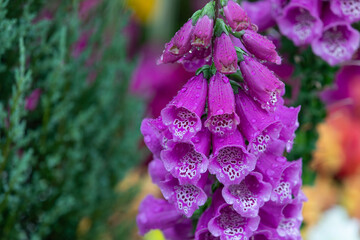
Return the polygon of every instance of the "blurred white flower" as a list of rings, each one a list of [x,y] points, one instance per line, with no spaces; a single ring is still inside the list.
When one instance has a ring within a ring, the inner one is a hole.
[[[360,223],[358,220],[349,218],[348,214],[344,208],[340,206],[336,206],[331,209],[325,212],[324,213],[318,223],[313,227],[309,231],[308,236],[308,240],[353,240],[360,240]]]

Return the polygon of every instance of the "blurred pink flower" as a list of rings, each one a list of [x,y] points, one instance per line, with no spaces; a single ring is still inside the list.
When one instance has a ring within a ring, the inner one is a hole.
[[[156,61],[161,53],[161,48],[149,45],[142,49],[138,67],[135,70],[131,82],[130,89],[135,95],[140,95],[149,101],[148,106],[148,112],[150,115],[155,117],[159,116],[161,109],[175,96],[177,92],[188,79],[192,77],[193,74],[184,70],[182,66],[178,64],[156,65]]]
[[[25,109],[29,111],[34,111],[36,108],[38,104],[39,99],[42,92],[40,88],[38,88],[34,90],[33,91],[25,100]]]

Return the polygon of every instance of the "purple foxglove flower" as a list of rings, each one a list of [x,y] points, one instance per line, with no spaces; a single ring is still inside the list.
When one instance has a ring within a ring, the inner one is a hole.
[[[195,233],[195,240],[220,240],[220,238],[218,237],[213,236],[210,232],[208,228],[208,224],[211,219],[213,214],[213,210],[211,206],[200,216]]]
[[[197,185],[188,184],[180,185],[178,180],[171,175],[171,174],[167,172],[161,160],[155,159],[149,164],[149,172],[153,182],[159,186],[164,198],[174,205],[178,212],[183,214],[187,217],[191,217],[195,210],[196,210],[206,202],[207,196],[203,190],[203,188],[207,180],[207,174],[203,174]]]
[[[209,87],[208,100],[209,113],[208,111],[208,118],[205,122],[205,126],[214,134],[220,136],[224,136],[231,133],[235,131],[240,121],[238,116],[235,111],[235,103],[233,90],[230,83],[229,79],[224,75],[218,72],[210,79]]]
[[[214,56],[213,54],[214,62],[215,66],[218,71],[222,73],[227,74],[235,73],[237,70],[237,64],[238,58],[236,52],[236,51],[231,40],[230,36],[223,32],[220,37],[216,37],[215,39],[214,46]]]
[[[148,195],[141,203],[139,207],[139,213],[137,216],[136,220],[140,235],[144,235],[149,231],[153,229],[165,229],[173,227],[176,223],[180,222],[183,218],[181,214],[177,212],[173,205],[162,199],[155,199],[152,195]]]
[[[272,189],[271,184],[264,182],[263,179],[262,174],[255,172],[250,172],[240,184],[234,184],[224,187],[222,191],[222,195],[225,200],[228,204],[232,205],[235,211],[239,214],[244,217],[254,217],[258,216],[259,209],[263,206],[265,202],[269,201]]]
[[[158,64],[165,63],[172,63],[177,61],[178,60],[191,49],[191,39],[193,30],[192,19],[188,20],[175,34],[173,38],[165,45],[165,49],[163,53],[158,62]]]
[[[187,71],[192,72],[194,72],[199,68],[205,65],[211,65],[212,58],[211,57],[211,49],[210,47],[206,48],[203,48],[193,47],[187,54],[178,61],[178,63],[181,63]]]
[[[171,134],[167,128],[163,123],[161,117],[159,117],[155,119],[146,118],[142,121],[141,125],[140,130],[144,137],[144,141],[149,150],[156,156],[154,157],[160,157],[160,152],[165,148],[166,148],[167,141],[172,139],[172,135]]]
[[[193,31],[192,19],[189,19],[180,29],[174,36],[173,38],[173,42],[171,48],[168,50],[172,53],[176,55],[183,55],[188,52],[191,48],[191,39]]]
[[[285,142],[286,151],[289,152],[291,151],[293,145],[293,141],[295,137],[295,132],[298,127],[299,127],[298,116],[299,113],[301,108],[300,106],[296,108],[292,107],[279,106],[279,107],[276,113],[276,117],[280,120],[283,126],[280,133],[279,139]]]
[[[321,36],[323,26],[322,22],[320,18],[321,4],[322,0],[315,0],[311,1],[305,0],[291,0],[291,2],[285,7],[283,11],[283,15],[277,19],[278,25],[282,34],[286,36],[293,41],[295,45],[299,46],[309,44],[315,39]]]
[[[285,167],[278,182],[276,187],[274,188],[271,196],[271,200],[277,204],[282,204],[291,202],[292,198],[292,195],[297,195],[299,191],[302,184],[301,179],[302,168],[302,164],[301,160],[296,160],[298,161],[289,162],[285,162],[284,165]]]
[[[238,184],[255,168],[256,160],[255,156],[247,152],[245,144],[243,138],[241,134],[237,129],[233,134],[228,135],[225,137],[219,137],[214,135],[212,140],[213,144],[213,153],[210,157],[210,161],[208,169],[211,174],[215,174],[218,180],[225,185]]]
[[[316,39],[312,42],[312,48],[314,53],[322,58],[326,61],[332,66],[345,61],[350,60],[352,56],[356,51],[359,46],[360,36],[358,31],[351,27],[350,23],[341,19],[332,13],[330,9],[326,7],[324,15],[324,27],[322,35],[320,38]]]
[[[272,41],[261,35],[251,30],[245,30],[245,33],[243,34],[241,39],[244,45],[248,51],[254,55],[258,59],[267,61],[272,62],[277,64],[281,64],[281,59],[275,50],[276,48]]]
[[[360,20],[360,2],[357,0],[331,0],[330,3],[330,7],[333,12],[340,17],[345,18],[347,21],[351,23],[356,22]]]
[[[174,177],[178,179],[181,185],[186,184],[191,184],[195,185],[199,180],[202,174],[206,172],[208,167],[209,161],[207,157],[210,151],[210,140],[211,138],[210,133],[207,128],[204,128],[195,135],[190,142],[181,142],[169,141],[167,146],[167,150],[161,151],[161,158],[167,171],[171,172]]]
[[[214,204],[214,215],[208,224],[208,228],[212,235],[218,237],[222,240],[231,239],[248,239],[258,227],[260,219],[259,216],[252,218],[247,218],[242,216],[236,212],[232,206],[227,204],[221,196],[221,193],[215,193],[212,204]],[[220,192],[220,189],[217,191]]]
[[[280,135],[280,131],[282,130],[282,126],[281,122],[278,117],[274,114],[268,112],[262,109],[247,95],[244,92],[240,91],[235,97],[236,101],[237,112],[241,120],[239,127],[245,136],[249,143],[248,148],[249,151],[254,154],[257,155],[265,152],[268,146],[274,139],[278,139]]]
[[[194,28],[193,34],[192,36],[191,45],[198,47],[202,47],[206,48],[210,46],[211,41],[213,33],[213,26],[214,22],[212,18],[211,20],[207,15],[202,16],[204,17],[199,18]]]
[[[179,55],[174,54],[170,51],[174,44],[174,40],[173,38],[170,42],[165,44],[165,48],[160,58],[157,62],[157,64],[172,63],[176,62],[177,61],[183,57],[183,55],[177,54]]]
[[[269,28],[274,26],[276,23],[274,19],[272,14],[271,1],[267,0],[259,0],[261,1],[253,2],[242,1],[242,6],[247,13],[251,22],[257,25],[258,27],[258,31],[262,32]]]
[[[244,56],[244,61],[240,62],[240,68],[244,78],[245,84],[244,88],[247,93],[256,101],[260,104],[261,108],[265,109],[269,111],[274,111],[281,102],[281,96],[285,91],[283,83],[266,67],[254,59],[245,55]]]
[[[42,92],[40,88],[36,88],[38,89],[33,90],[29,96],[25,98],[25,109],[29,111],[34,111],[36,108],[38,104],[38,102]]]
[[[197,132],[201,130],[202,123],[200,119],[202,115],[204,110],[207,92],[207,82],[202,73],[190,79],[178,93],[178,94],[161,112],[162,119],[164,124],[169,127],[170,132],[172,133],[175,140],[190,141],[192,137],[196,135]]]
[[[232,0],[229,0],[226,6],[223,8],[226,19],[231,28],[235,31],[240,31],[244,29],[246,29],[250,27],[250,21],[246,13],[242,7],[238,4]]]

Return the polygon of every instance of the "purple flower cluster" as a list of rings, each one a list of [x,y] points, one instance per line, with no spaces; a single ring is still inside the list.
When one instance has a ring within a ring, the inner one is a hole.
[[[271,62],[280,64],[281,59],[276,52],[275,46],[270,40],[256,32],[257,28],[237,2],[230,0],[222,2],[224,16],[215,17],[214,2],[211,2],[198,12],[180,29],[166,46],[161,59],[162,62],[175,62],[185,58],[193,66],[197,65],[203,49],[209,49],[209,63],[214,62],[211,66],[202,63],[195,76],[189,80],[156,119],[144,119],[141,128],[145,143],[153,154],[153,159],[149,166],[149,172],[153,182],[159,186],[165,200],[155,199],[151,195],[142,202],[137,219],[140,234],[144,234],[151,229],[161,229],[167,239],[290,239],[301,239],[299,229],[302,221],[301,208],[305,198],[301,190],[301,160],[289,162],[282,154],[291,150],[298,123],[297,119],[300,108],[286,107],[282,97],[285,91],[285,86],[262,62]],[[192,222],[197,220],[196,231],[192,232]]]
[[[261,0],[254,3],[244,2],[244,8],[249,11],[250,18],[254,16],[255,23],[260,22],[262,31],[273,24],[277,23],[282,34],[291,39],[296,46],[311,45],[314,53],[326,61],[331,65],[335,65],[345,61],[350,60],[353,55],[359,46],[360,37],[359,32],[352,27],[351,24],[360,20],[360,1],[356,0],[331,0],[327,1],[317,0]]]

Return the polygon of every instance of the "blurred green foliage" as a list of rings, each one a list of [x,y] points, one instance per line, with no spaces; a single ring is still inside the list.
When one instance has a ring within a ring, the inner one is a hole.
[[[138,163],[142,154],[138,149],[140,138],[139,126],[143,112],[142,103],[127,93],[130,75],[135,63],[127,60],[126,43],[123,29],[127,22],[128,16],[123,7],[122,1],[104,1],[91,12],[91,17],[79,18],[77,1],[11,0],[0,0],[0,175],[0,239],[101,239],[104,232],[113,239],[126,239],[134,223],[130,220],[119,225],[109,224],[108,218],[116,211],[122,211],[131,200],[137,190],[121,193],[115,192],[115,186],[125,175],[129,169]],[[40,88],[42,92],[38,106],[33,112],[25,110],[25,99],[35,88]],[[75,57],[73,53],[74,44],[84,32],[91,33],[86,47],[79,56]],[[77,234],[78,223],[85,217],[90,219],[90,228],[81,235]],[[52,13],[52,20],[38,19],[44,9]]]

